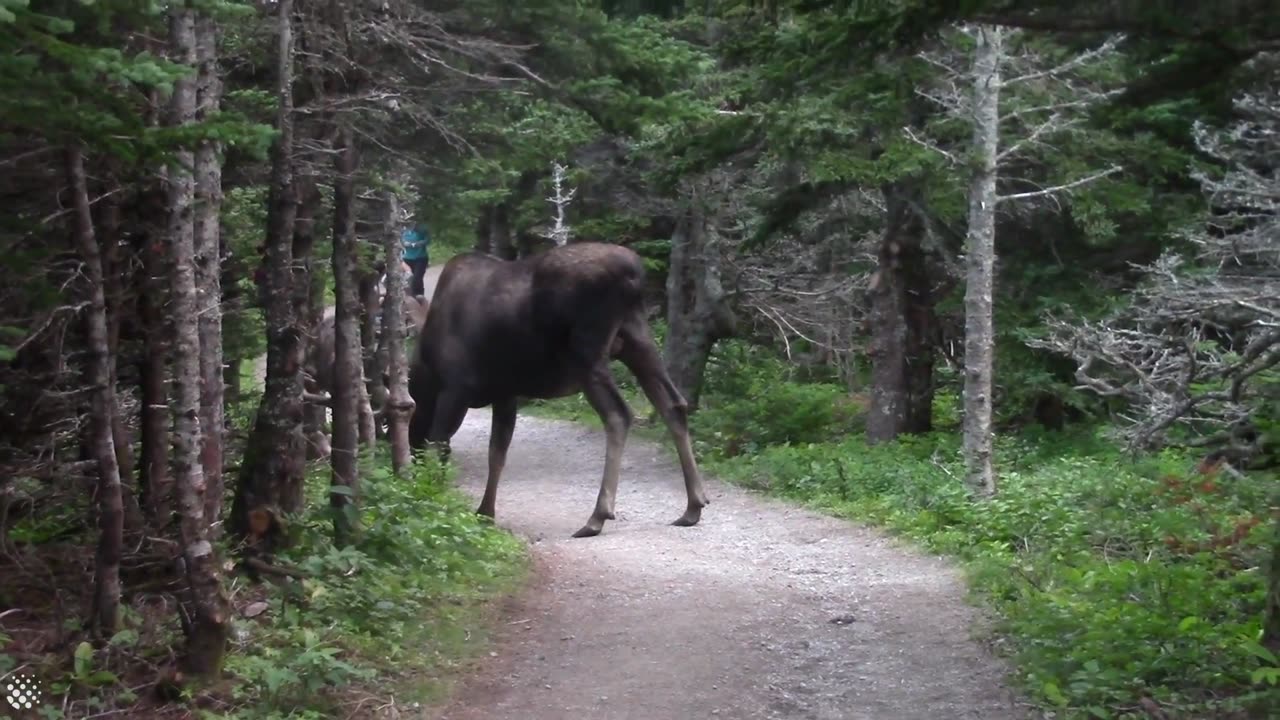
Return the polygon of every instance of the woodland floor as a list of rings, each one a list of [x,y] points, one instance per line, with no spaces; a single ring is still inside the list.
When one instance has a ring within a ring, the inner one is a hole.
[[[760,718],[902,720],[1014,719],[1027,716],[1003,682],[1004,667],[975,636],[984,619],[966,600],[959,572],[941,560],[916,553],[875,531],[770,500],[707,478],[712,502],[694,529],[669,526],[686,503],[679,468],[666,448],[633,436],[625,452],[617,506],[618,517],[596,538],[571,539],[593,507],[603,465],[604,433],[578,424],[521,416],[497,501],[497,523],[530,541],[537,578],[504,616],[490,657],[460,685],[451,705],[438,711],[439,720],[590,718],[604,720],[668,720],[715,717],[739,720]],[[473,410],[452,443],[462,488],[476,498],[482,493],[487,457],[489,411]]]

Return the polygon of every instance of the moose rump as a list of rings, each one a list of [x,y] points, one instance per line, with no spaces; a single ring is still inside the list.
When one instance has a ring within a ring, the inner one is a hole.
[[[608,363],[617,358],[627,366],[668,426],[679,455],[688,498],[687,509],[675,525],[695,525],[708,501],[692,452],[688,431],[687,404],[670,380],[644,316],[644,269],[640,257],[626,247],[597,243],[580,243],[558,247],[535,256],[510,262],[476,252],[455,257],[444,266],[425,323],[419,333],[410,368],[409,388],[416,405],[409,429],[411,445],[420,449],[427,443],[446,445],[458,430],[469,408],[493,407],[487,488],[477,512],[493,518],[497,486],[513,433],[518,398],[556,398],[582,391],[604,423],[607,437],[604,474],[596,506],[587,524],[574,537],[598,535],[606,519],[613,519],[619,466],[633,416],[615,383]]]

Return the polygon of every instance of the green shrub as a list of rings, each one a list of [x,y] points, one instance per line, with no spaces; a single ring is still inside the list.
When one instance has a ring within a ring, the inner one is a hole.
[[[440,672],[473,650],[487,599],[506,589],[520,576],[524,547],[512,536],[476,517],[469,502],[450,488],[440,464],[428,461],[416,466],[412,477],[398,480],[381,461],[364,469],[360,535],[353,546],[338,548],[332,545],[332,515],[327,506],[327,472],[322,469],[310,481],[309,514],[294,523],[301,539],[280,560],[307,572],[308,578],[269,599],[272,609],[255,619],[236,619],[236,645],[228,655],[227,669],[235,677],[236,717],[328,717],[338,699],[336,689],[353,685],[369,686],[371,692],[388,694],[402,684],[398,699],[428,698],[440,688]]]

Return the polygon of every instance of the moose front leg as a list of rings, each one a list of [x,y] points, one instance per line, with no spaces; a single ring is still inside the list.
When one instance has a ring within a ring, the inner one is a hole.
[[[583,389],[587,399],[603,421],[606,432],[606,453],[603,477],[595,508],[587,523],[572,536],[576,538],[595,536],[602,531],[605,520],[615,519],[615,505],[621,461],[633,415],[614,382],[606,364],[593,370]]]
[[[484,494],[476,513],[491,519],[495,518],[496,492],[512,438],[517,416],[517,404],[514,398],[493,403],[488,462],[488,475]]]

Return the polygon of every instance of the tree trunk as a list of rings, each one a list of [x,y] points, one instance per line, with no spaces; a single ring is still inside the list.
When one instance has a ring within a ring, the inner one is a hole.
[[[364,360],[364,373],[366,392],[369,402],[369,410],[381,413],[385,407],[387,396],[387,389],[383,380],[387,367],[385,339],[378,330],[381,324],[382,304],[378,288],[378,278],[374,273],[363,272],[360,282],[360,295],[362,307],[361,318],[361,341]],[[365,437],[365,418],[361,418],[361,443],[371,445],[372,441]],[[385,291],[385,275],[383,281],[383,291]],[[374,432],[378,431],[375,420]]]
[[[201,390],[201,355],[197,291],[195,275],[195,221],[193,203],[196,183],[190,172],[195,158],[191,151],[179,150],[169,171],[169,265],[171,284],[171,310],[174,321],[174,438],[173,469],[178,500],[181,544],[191,593],[191,612],[188,630],[185,666],[194,675],[212,677],[220,672],[229,633],[229,603],[222,585],[219,563],[209,538],[210,518],[206,518],[206,484],[202,465]],[[186,7],[170,10],[170,37],[176,60],[193,67],[196,63],[196,37],[194,12]],[[189,77],[176,80],[171,103],[171,123],[178,127],[187,126],[195,120],[196,100],[194,81]]]
[[[88,372],[91,396],[90,429],[92,454],[98,468],[97,509],[100,533],[95,562],[95,586],[92,623],[101,635],[109,637],[119,629],[121,619],[120,600],[121,591],[119,572],[123,548],[124,514],[121,481],[114,436],[113,418],[116,414],[116,401],[111,375],[111,361],[102,259],[95,234],[81,149],[77,147],[66,150],[65,164],[73,196],[76,245],[82,257],[89,283],[90,302],[87,315],[88,335]]]
[[[375,412],[384,406],[386,399],[386,388],[382,379],[385,373],[385,355],[380,346],[378,328],[381,314],[380,279],[375,273],[361,270],[359,283],[361,363],[362,379],[358,401],[360,417],[359,431],[360,443],[367,447],[374,447],[379,433],[378,422]]]
[[[668,331],[665,339],[664,356],[672,380],[692,410],[697,409],[708,359],[716,341],[733,334],[734,320],[725,302],[715,235],[698,196],[693,194],[673,233],[666,288]]]
[[[886,228],[879,247],[877,270],[869,291],[871,307],[868,319],[871,337],[868,352],[871,362],[871,406],[867,415],[866,436],[869,443],[888,442],[902,434],[927,432],[931,429],[934,351],[932,339],[936,324],[926,251],[923,246],[924,226],[909,199],[910,187],[889,186],[884,189],[886,204]]]
[[[216,539],[220,534],[224,487],[223,472],[225,437],[225,417],[223,367],[220,210],[222,202],[220,149],[215,141],[200,142],[195,152],[195,213],[194,217],[195,277],[198,301],[200,352],[202,453],[201,458],[206,486],[204,515],[210,524],[211,537]],[[196,21],[196,49],[198,68],[196,95],[196,121],[208,120],[218,111],[221,89],[217,59],[217,26],[212,18],[202,15]]]
[[[382,335],[387,348],[387,369],[389,393],[385,409],[392,452],[393,471],[402,478],[412,462],[408,433],[409,423],[415,404],[408,390],[408,368],[404,338],[404,301],[407,279],[400,261],[400,245],[397,231],[399,211],[397,198],[393,191],[387,194],[387,214],[383,238],[387,275],[387,292],[382,315]]]
[[[1269,573],[1269,582],[1265,605],[1264,615],[1262,645],[1280,657],[1280,515],[1273,526],[1272,545]],[[1273,507],[1277,504],[1272,502]]]
[[[517,256],[516,249],[513,241],[511,223],[511,208],[506,202],[495,205],[490,221],[490,250],[493,255],[505,260],[514,260]]]
[[[147,188],[143,194],[141,210],[145,229],[139,251],[142,257],[143,270],[138,276],[139,313],[144,337],[144,344],[139,371],[141,387],[140,432],[140,467],[139,482],[143,507],[156,531],[163,532],[173,520],[173,479],[169,466],[169,452],[171,444],[171,418],[169,405],[168,366],[167,362],[171,348],[168,318],[164,311],[168,298],[168,271],[158,218],[164,212],[165,200],[158,188]]]
[[[292,294],[293,237],[298,201],[293,164],[293,79],[292,0],[281,0],[277,5],[279,27],[277,57],[278,136],[273,148],[268,224],[265,251],[265,290],[267,349],[267,363],[264,393],[245,452],[231,514],[232,531],[238,536],[250,536],[250,512],[255,513],[254,532],[252,541],[269,540],[267,546],[282,539],[275,536],[280,523],[261,520],[302,509],[304,470],[302,434],[302,344]]]
[[[319,374],[329,378],[328,391],[332,391],[332,337],[320,337],[324,332],[332,332],[332,327],[324,328],[325,308],[322,301],[323,291],[319,274],[312,272],[315,240],[315,218],[324,200],[312,176],[308,176],[298,181],[300,200],[295,220],[293,239],[292,301],[301,339],[300,358],[315,357],[319,359]],[[331,450],[326,424],[327,407],[320,403],[303,401],[303,413],[304,461],[329,458]],[[322,391],[314,377],[311,381],[303,380],[304,388],[312,392]]]
[[[1002,50],[1001,29],[992,25],[978,28],[974,69],[973,108],[973,141],[976,157],[970,185],[968,231],[966,240],[965,359],[963,442],[967,482],[975,493],[988,496],[996,491],[996,482],[993,463],[992,399],[995,332],[993,314],[996,190],[999,128],[1000,67]]]
[[[100,219],[97,225],[102,231],[94,234],[100,238],[101,261],[108,327],[109,381],[113,390],[115,405],[112,415],[112,432],[119,476],[121,480],[125,530],[128,535],[135,536],[145,531],[145,520],[140,507],[135,476],[136,464],[127,419],[120,409],[117,395],[119,358],[122,352],[120,342],[123,320],[129,313],[125,278],[128,261],[122,257],[120,206],[114,198],[105,198],[99,203]]]
[[[359,161],[352,131],[345,123],[339,131],[339,145],[335,159],[333,248],[332,259],[335,293],[335,333],[332,395],[331,488],[330,502],[335,511],[335,544],[340,547],[350,543],[356,531],[356,496],[359,486],[358,469],[359,389],[363,382],[361,368],[361,346],[359,330],[359,295],[357,283],[357,252],[354,177]]]
[[[492,230],[493,216],[496,209],[494,205],[484,205],[479,209],[476,220],[474,250],[486,254],[494,254],[492,242]]]
[[[226,234],[220,233],[220,255],[223,259],[220,283],[222,294],[224,365],[223,373],[224,391],[224,407],[233,407],[240,402],[242,389],[240,364],[243,358],[240,346],[238,342],[228,347],[227,338],[227,327],[232,328],[232,338],[242,321],[244,299],[238,284],[245,275],[244,263],[232,254]],[[225,355],[230,352],[230,359]]]

